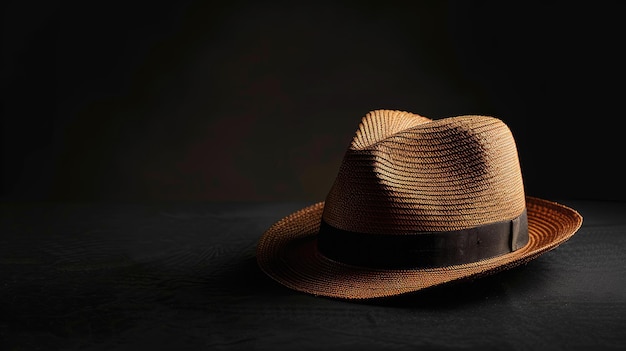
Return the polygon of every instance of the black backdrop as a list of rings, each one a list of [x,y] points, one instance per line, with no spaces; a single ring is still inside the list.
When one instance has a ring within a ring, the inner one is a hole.
[[[2,97],[2,200],[99,201],[322,200],[336,173],[343,154],[362,116],[372,109],[400,109],[435,118],[466,114],[484,114],[501,118],[510,126],[518,144],[527,194],[554,199],[623,199],[626,192],[622,184],[624,67],[622,6],[620,2],[573,2],[423,1],[248,2],[234,1],[172,1],[150,2],[95,1],[32,2],[4,1],[1,81]]]

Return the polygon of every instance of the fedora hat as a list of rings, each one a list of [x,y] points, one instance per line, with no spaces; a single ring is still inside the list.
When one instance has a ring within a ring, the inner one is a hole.
[[[510,130],[504,122],[494,117],[473,115],[431,119],[410,112],[391,110],[373,110],[363,118],[345,154],[334,182],[325,200],[301,209],[276,222],[265,231],[259,239],[256,252],[258,265],[267,275],[288,288],[314,295],[342,299],[371,299],[401,295],[452,282],[485,276],[523,264],[555,248],[573,236],[582,224],[582,216],[575,210],[559,203],[526,195],[515,141]]]

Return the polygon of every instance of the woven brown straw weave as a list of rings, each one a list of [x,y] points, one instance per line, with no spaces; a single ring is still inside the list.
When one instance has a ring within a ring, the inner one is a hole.
[[[376,109],[364,117],[345,155],[334,183],[324,201],[298,211],[277,222],[262,235],[257,248],[257,260],[262,270],[278,282],[292,289],[315,295],[347,299],[366,299],[403,294],[461,279],[474,278],[523,264],[569,239],[582,226],[582,218],[575,210],[554,202],[526,196],[515,141],[509,128],[499,119],[485,116],[462,116],[433,120],[408,112]],[[473,257],[469,249],[483,250],[491,244],[487,239],[510,244],[505,250]],[[386,264],[400,256],[409,258],[406,262]],[[499,226],[498,234],[490,234],[490,226]],[[420,255],[435,258],[425,264]],[[447,251],[441,251],[442,242],[447,240]],[[403,244],[424,237],[418,244]],[[411,253],[404,248],[411,245],[417,245]]]

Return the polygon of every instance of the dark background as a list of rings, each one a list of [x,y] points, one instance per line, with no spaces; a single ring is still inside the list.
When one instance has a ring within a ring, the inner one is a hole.
[[[493,115],[507,122],[517,140],[527,194],[552,199],[588,199],[623,200],[626,192],[622,182],[623,152],[624,44],[623,5],[619,2],[577,2],[429,1],[242,2],[238,1],[171,1],[149,2],[95,1],[8,1],[2,5],[2,166],[1,199],[7,201],[210,201],[322,200],[333,180],[345,150],[362,117],[371,109],[400,109],[435,118],[467,114]]]

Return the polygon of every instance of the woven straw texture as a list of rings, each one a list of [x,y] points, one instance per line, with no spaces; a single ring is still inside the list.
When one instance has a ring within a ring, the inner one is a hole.
[[[318,203],[294,213],[273,225],[262,237],[258,245],[257,256],[260,267],[271,277],[287,287],[310,294],[345,299],[367,299],[398,295],[412,292],[453,281],[478,277],[523,264],[552,249],[570,238],[582,223],[582,219],[576,211],[560,204],[540,199],[528,197],[527,204],[529,227],[529,243],[523,248],[512,253],[475,263],[441,268],[406,270],[377,270],[347,265],[328,259],[317,252],[315,236],[318,230],[324,203]]]
[[[464,116],[432,121],[427,118],[401,111],[377,110],[365,116],[345,156],[334,184],[328,195],[323,217],[325,221],[335,227],[351,231],[371,233],[408,234],[420,231],[445,231],[469,228],[492,222],[511,219],[519,215],[525,209],[525,199],[521,172],[515,143],[509,128],[499,119],[482,116]]]
[[[257,261],[263,271],[278,282],[292,289],[316,295],[345,299],[368,299],[404,294],[453,281],[478,277],[522,264],[554,248],[571,237],[582,226],[582,218],[575,210],[554,202],[525,196],[515,142],[509,128],[499,119],[483,116],[464,116],[433,120],[403,111],[376,110],[364,117],[340,167],[337,178],[325,201],[300,210],[275,223],[260,238],[257,248]],[[519,215],[525,208],[528,214],[529,242],[525,247],[511,253],[473,263],[435,268],[388,270],[348,265],[327,258],[317,251],[316,238],[322,219],[335,227],[354,232],[402,235],[423,231],[452,231],[510,219]]]

